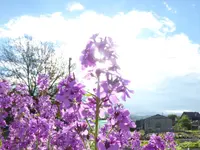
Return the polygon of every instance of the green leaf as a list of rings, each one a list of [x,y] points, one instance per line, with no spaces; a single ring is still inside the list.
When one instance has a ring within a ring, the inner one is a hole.
[[[87,92],[84,96],[89,97],[93,95],[89,93],[88,94]]]

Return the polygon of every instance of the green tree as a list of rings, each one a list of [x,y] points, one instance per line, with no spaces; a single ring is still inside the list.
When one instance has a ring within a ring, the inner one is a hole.
[[[169,114],[168,117],[169,118],[172,120],[172,125],[174,126],[178,118],[179,117],[175,114]]]
[[[177,122],[176,126],[182,129],[191,130],[191,126],[192,128],[191,120],[187,117],[189,116],[184,115],[178,120],[178,124]]]

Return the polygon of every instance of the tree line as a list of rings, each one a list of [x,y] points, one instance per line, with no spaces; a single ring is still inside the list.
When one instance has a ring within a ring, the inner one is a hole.
[[[170,114],[169,116],[168,114],[168,119],[169,117],[172,121],[172,125],[173,124],[175,130],[191,130],[192,128],[192,121],[187,117],[189,116],[185,115],[181,116],[182,117],[175,115],[177,114]]]

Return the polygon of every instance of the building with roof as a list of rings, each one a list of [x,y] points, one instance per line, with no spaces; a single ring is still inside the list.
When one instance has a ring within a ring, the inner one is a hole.
[[[137,129],[140,130],[144,130],[146,132],[165,132],[172,131],[172,120],[169,118],[165,116],[157,114],[157,115],[152,116],[145,119],[139,120],[136,121]]]
[[[200,118],[200,113],[198,112],[183,112],[183,115],[182,113],[181,117],[185,115],[192,121],[197,121],[198,120],[199,122]]]
[[[183,112],[183,115],[182,113],[181,117],[186,116],[191,120],[192,130],[200,129],[200,113],[198,112]]]

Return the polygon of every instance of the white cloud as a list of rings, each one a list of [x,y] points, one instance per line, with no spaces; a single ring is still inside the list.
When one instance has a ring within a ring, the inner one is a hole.
[[[172,9],[167,3],[168,2],[163,1],[165,2],[163,3],[167,9],[169,11],[175,14],[177,13],[176,10]]]
[[[77,2],[73,2],[68,4],[66,9],[71,12],[73,11],[77,11],[84,10],[84,6],[81,4]]]
[[[119,59],[122,70],[122,72],[127,78],[132,80],[134,88],[153,90],[159,82],[169,77],[184,75],[195,72],[200,74],[200,57],[198,54],[199,45],[191,42],[185,33],[180,34],[168,35],[168,33],[173,33],[176,28],[175,24],[167,18],[158,16],[152,12],[132,11],[125,13],[122,12],[112,17],[106,16],[102,14],[99,14],[93,11],[86,11],[75,18],[67,19],[59,12],[44,16],[42,15],[37,17],[29,16],[22,16],[11,20],[1,29],[0,36],[16,37],[25,33],[42,40],[51,40],[53,41],[58,40],[64,43],[62,46],[66,57],[72,57],[74,61],[78,62],[81,50],[83,49],[88,39],[93,33],[100,32],[104,33],[113,37],[119,45],[117,51],[119,55]],[[148,35],[150,32],[155,36]],[[139,34],[140,38],[137,38]]]

